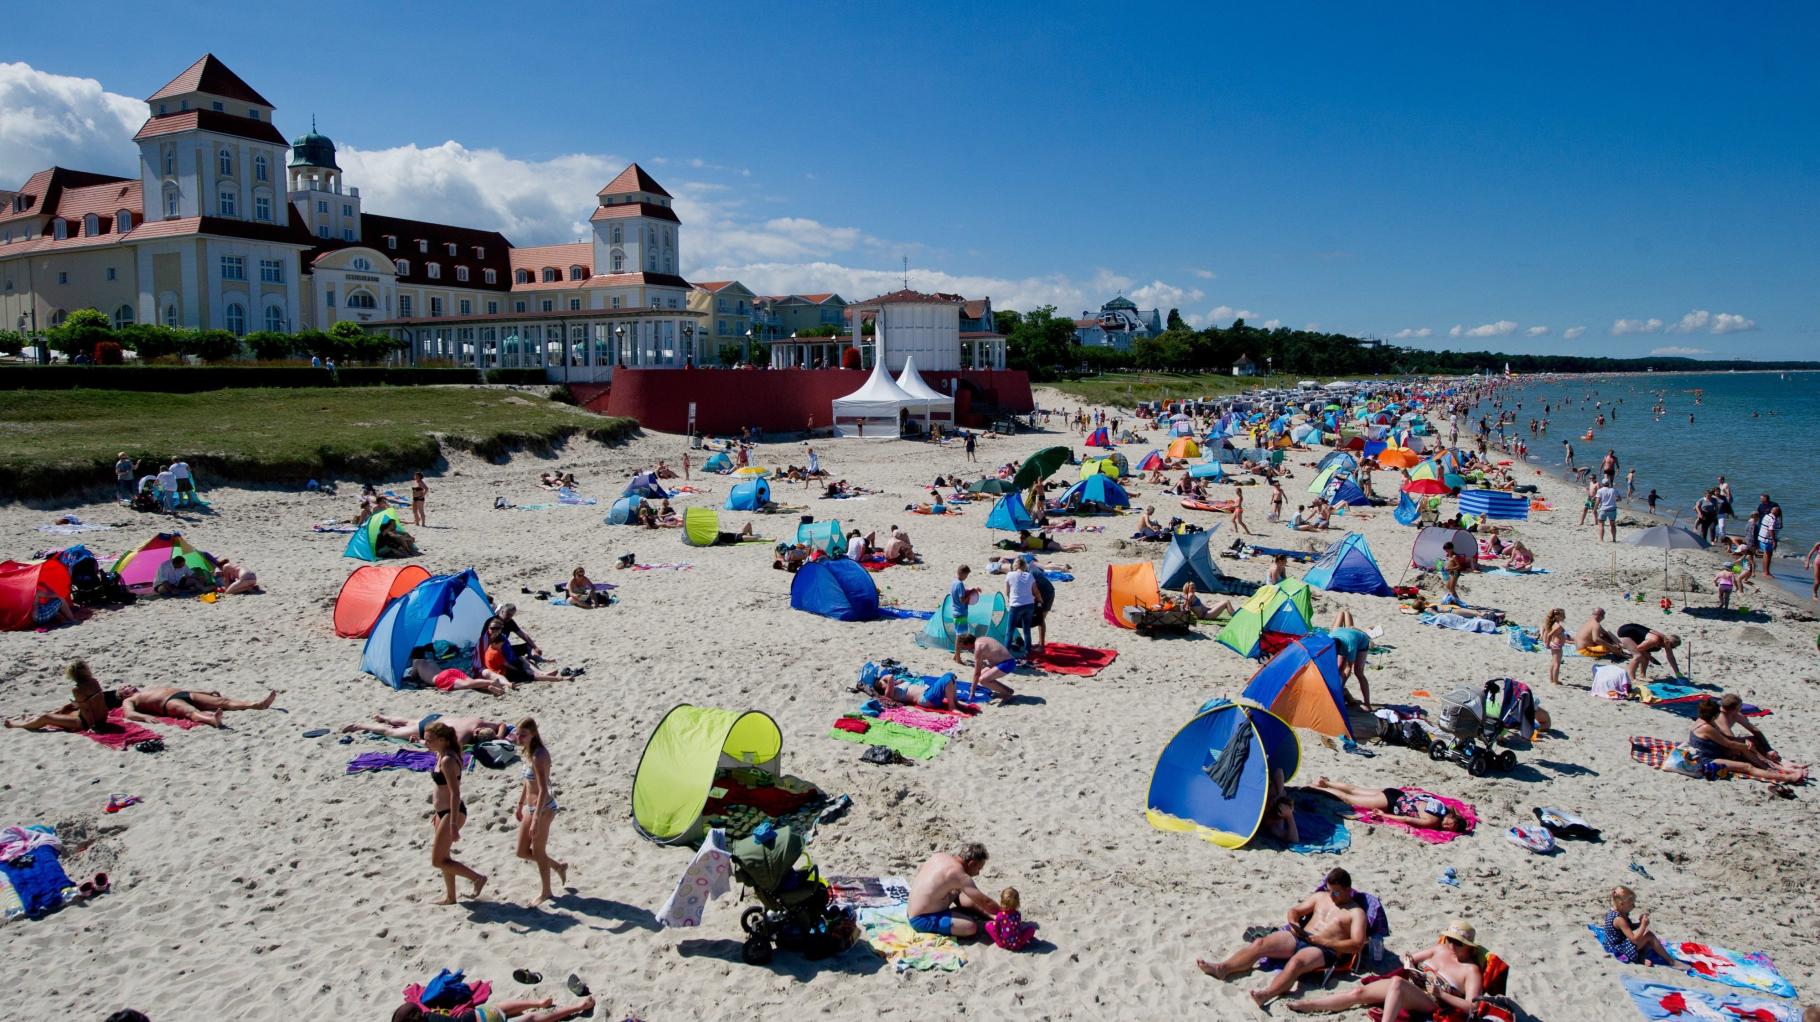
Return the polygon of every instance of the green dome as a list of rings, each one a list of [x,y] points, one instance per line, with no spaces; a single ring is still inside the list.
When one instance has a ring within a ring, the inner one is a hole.
[[[335,157],[335,145],[329,138],[318,133],[313,124],[311,132],[291,141],[292,156],[289,167],[313,167],[339,170]]]

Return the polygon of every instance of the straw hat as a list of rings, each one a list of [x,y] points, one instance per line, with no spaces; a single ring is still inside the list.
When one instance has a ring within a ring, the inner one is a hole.
[[[1472,925],[1463,920],[1455,919],[1441,932],[1441,938],[1454,940],[1472,948],[1477,948],[1476,931]]]

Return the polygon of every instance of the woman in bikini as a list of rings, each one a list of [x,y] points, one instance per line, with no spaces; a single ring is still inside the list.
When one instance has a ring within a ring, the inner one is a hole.
[[[1718,725],[1723,710],[1719,701],[1709,697],[1701,700],[1696,707],[1697,720],[1690,730],[1686,748],[1702,764],[1712,764],[1726,770],[1766,782],[1799,784],[1807,779],[1808,769],[1782,765],[1766,759],[1747,742],[1730,736]]]
[[[66,675],[72,683],[71,701],[58,709],[32,717],[4,720],[4,727],[36,731],[55,731],[75,733],[87,731],[103,732],[121,730],[108,722],[111,711],[122,708],[124,699],[120,692],[102,688],[86,661],[76,660],[67,665]]]
[[[430,491],[422,472],[418,471],[414,473],[411,489],[411,508],[413,524],[417,526],[426,526],[426,506],[427,496]]]
[[[176,718],[223,728],[223,712],[270,709],[278,692],[272,689],[261,701],[231,700],[214,691],[182,690],[171,687],[141,688],[123,686],[119,691],[128,719],[154,721],[158,718]]]
[[[1382,1006],[1384,1018],[1397,1019],[1407,1012],[1413,1017],[1431,1017],[1438,1022],[1464,1022],[1474,1016],[1484,983],[1474,927],[1461,920],[1455,920],[1443,931],[1435,945],[1407,957],[1405,966],[1388,975],[1368,978],[1363,985],[1326,996],[1295,1001],[1286,1005],[1292,1011],[1304,1013],[1345,1011],[1355,1007]]]
[[[1254,536],[1259,535],[1249,529],[1244,520],[1244,488],[1235,488],[1235,498],[1230,514],[1230,521],[1235,531],[1241,534]]]
[[[1355,808],[1377,811],[1384,819],[1405,823],[1414,827],[1431,830],[1462,831],[1465,825],[1463,818],[1437,799],[1409,792],[1399,788],[1366,788],[1318,777],[1312,787],[1338,798]]]
[[[540,894],[529,904],[534,907],[553,897],[550,882],[552,869],[566,885],[567,864],[551,858],[547,851],[549,831],[560,808],[554,797],[551,785],[551,760],[535,720],[527,716],[517,727],[514,740],[526,765],[522,771],[523,783],[513,816],[519,823],[517,857],[533,862],[538,870],[541,886]]]
[[[1552,608],[1545,617],[1541,638],[1544,646],[1549,650],[1551,658],[1549,676],[1550,684],[1561,685],[1560,672],[1563,654],[1568,635],[1564,625],[1564,608]]]
[[[452,857],[452,847],[460,838],[460,831],[467,819],[467,808],[461,796],[462,763],[461,746],[452,727],[440,721],[431,724],[424,730],[423,741],[426,748],[437,755],[431,775],[433,787],[431,865],[443,875],[446,896],[437,904],[454,904],[456,900],[456,878],[466,878],[473,886],[471,898],[478,898],[487,881],[487,877],[473,870]]]
[[[242,565],[234,563],[224,557],[217,564],[216,573],[221,584],[219,591],[224,594],[234,595],[262,591],[256,574]]]
[[[574,571],[566,586],[567,600],[570,606],[584,608],[606,606],[609,601],[606,593],[597,593],[592,582],[586,574],[583,568],[578,566]]]
[[[980,708],[971,703],[955,699],[956,676],[951,672],[946,673],[933,684],[914,682],[892,673],[878,673],[876,666],[867,663],[857,687],[859,691],[875,698],[886,707],[901,706],[940,710],[946,709],[966,713],[978,713]]]
[[[376,713],[372,723],[360,722],[345,725],[340,730],[345,733],[360,731],[426,745],[425,737],[432,726],[439,722],[453,731],[459,743],[464,747],[498,738],[511,738],[513,727],[501,721],[491,721],[476,717],[452,717],[431,713],[418,720]]]

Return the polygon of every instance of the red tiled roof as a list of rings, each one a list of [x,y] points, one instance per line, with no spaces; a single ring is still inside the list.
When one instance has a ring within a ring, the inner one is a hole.
[[[269,107],[273,105],[213,55],[209,52],[147,99],[150,102],[195,92],[200,92]]]
[[[1098,319],[1077,319],[1072,322],[1077,329],[1092,329],[1100,326]]]
[[[633,192],[644,192],[669,198],[674,198],[668,192],[645,172],[636,162],[629,166],[598,192],[597,195],[619,194]]]
[[[142,220],[142,181],[138,179],[121,179],[116,181],[76,188],[67,188],[58,200],[56,215],[79,222],[89,213],[94,213],[105,221],[110,220],[122,209],[132,212],[136,220]]]
[[[985,314],[988,302],[984,300],[974,300],[963,303],[963,317],[970,319],[981,319]]]
[[[965,301],[960,296],[940,293],[930,294],[907,289],[900,290],[881,295],[866,301],[854,304],[862,306],[889,304],[917,303],[922,304],[961,304]]]
[[[27,199],[26,209],[15,214],[10,204],[0,210],[0,222],[59,214],[58,209],[65,191],[93,186],[127,182],[133,180],[109,175],[53,167],[34,174],[15,194]]]
[[[289,145],[283,136],[272,123],[212,110],[191,110],[150,118],[134,136],[135,141],[186,130],[201,130],[285,146]]]
[[[735,282],[731,281],[722,281],[700,282],[692,282],[693,288],[711,293],[716,293]]]
[[[639,216],[680,223],[678,216],[669,208],[647,203],[625,203],[599,206],[590,217],[590,222]]]

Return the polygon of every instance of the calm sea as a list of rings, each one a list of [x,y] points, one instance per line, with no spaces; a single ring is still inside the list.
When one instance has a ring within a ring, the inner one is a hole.
[[[1578,379],[1522,381],[1504,399],[1507,408],[1520,401],[1515,427],[1528,439],[1528,423],[1549,405],[1547,434],[1531,439],[1532,459],[1544,466],[1564,468],[1562,440],[1572,440],[1576,464],[1597,466],[1607,449],[1615,449],[1623,472],[1636,468],[1636,507],[1653,486],[1659,494],[1658,512],[1666,519],[1680,513],[1680,524],[1691,526],[1695,501],[1724,474],[1732,485],[1736,523],[1728,522],[1728,531],[1736,536],[1765,491],[1784,509],[1784,530],[1777,560],[1775,575],[1796,583],[1807,577],[1800,561],[1820,532],[1820,372],[1633,374]],[[1659,402],[1665,409],[1659,417],[1650,411]],[[1590,428],[1596,437],[1589,442],[1580,438]],[[1603,427],[1595,423],[1601,411],[1607,418]]]

